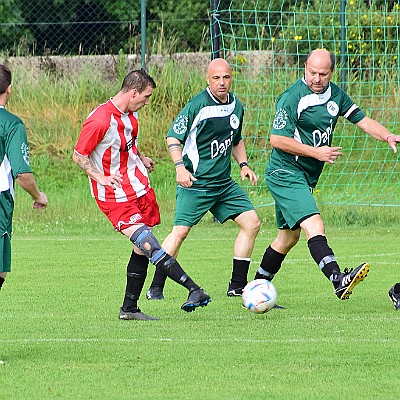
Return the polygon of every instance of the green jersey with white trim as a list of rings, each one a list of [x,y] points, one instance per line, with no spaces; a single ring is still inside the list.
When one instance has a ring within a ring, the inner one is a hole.
[[[30,166],[30,162],[27,138],[25,127],[21,120],[16,116],[7,111],[4,107],[0,106],[0,236],[6,233],[11,234],[11,230],[12,216],[14,208],[14,179],[21,173],[32,172]]]
[[[342,116],[353,123],[357,123],[363,119],[365,115],[346,93],[331,81],[324,93],[317,94],[311,91],[302,77],[278,97],[276,104],[276,112],[273,124],[272,134],[290,137],[301,143],[314,147],[331,146],[333,133],[339,117]],[[266,174],[270,175],[277,171],[293,174],[300,174],[306,178],[310,187],[315,188],[325,163],[314,158],[308,157],[296,156],[274,148],[269,159],[266,170]]]
[[[197,180],[193,182],[193,187],[216,187],[231,181],[231,162],[232,146],[238,144],[242,138],[241,133],[244,113],[242,104],[232,93],[228,93],[228,103],[221,103],[212,94],[208,87],[192,98],[177,116],[166,137],[172,137],[177,139],[184,145],[182,154],[185,167]]]

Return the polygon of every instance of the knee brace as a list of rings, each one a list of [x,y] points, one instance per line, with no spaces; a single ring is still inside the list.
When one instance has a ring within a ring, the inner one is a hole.
[[[144,225],[139,228],[132,234],[130,238],[131,242],[141,250],[151,262],[155,265],[167,254],[162,248],[158,241],[151,231],[147,226]]]

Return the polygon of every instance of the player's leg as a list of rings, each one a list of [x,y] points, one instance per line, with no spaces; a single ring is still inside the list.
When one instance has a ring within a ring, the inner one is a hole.
[[[294,230],[288,229],[278,229],[278,235],[265,251],[259,267],[255,275],[254,279],[266,279],[271,281],[280,269],[286,256],[293,247],[298,243],[300,236],[300,228]]]
[[[227,296],[241,296],[243,288],[247,283],[252,251],[253,251],[255,240],[260,228],[260,220],[255,210],[250,210],[242,213],[233,220],[239,225],[240,229],[234,243],[234,250],[233,265],[231,277],[228,287]]]
[[[6,273],[0,273],[0,290],[2,286],[5,281]]]
[[[207,305],[211,300],[207,293],[196,284],[185,272],[175,258],[169,255],[161,246],[158,241],[149,228],[145,225],[141,225],[139,226],[132,226],[122,231],[123,234],[129,237],[133,244],[141,250],[144,254],[155,266],[163,271],[166,275],[177,283],[188,289],[189,293],[187,301],[183,304],[181,308],[186,311],[192,311],[197,307]]]
[[[369,264],[363,263],[355,269],[347,270],[346,268],[342,273],[332,250],[329,246],[324,231],[324,225],[321,217],[318,213],[303,220],[300,224],[307,237],[309,250],[311,255],[323,273],[332,283],[334,287],[334,291],[338,298],[342,300],[346,300],[350,296],[355,285],[365,279],[369,271]]]
[[[210,210],[214,217],[222,223],[230,219],[234,221],[238,224],[240,229],[234,243],[233,258],[233,264],[231,278],[228,285],[227,296],[241,296],[242,290],[247,283],[247,279],[250,263],[250,259],[254,246],[255,240],[260,228],[260,221],[252,203],[247,195],[239,185],[235,181],[231,180],[230,182],[214,191],[215,201]]]
[[[5,281],[7,273],[10,272],[11,268],[11,241],[10,236],[6,233],[0,236],[0,290],[3,285]],[[8,230],[11,231],[11,225]]]
[[[174,222],[174,226],[171,232],[164,241],[162,245],[163,249],[169,254],[176,259],[181,245],[187,236],[191,228],[199,222],[202,217],[206,214],[212,205],[213,197],[209,195],[208,191],[199,189],[185,188],[178,186],[176,190],[176,206]],[[151,284],[146,296],[150,300],[155,299],[153,294],[157,295],[157,299],[164,299],[163,292],[166,280],[166,274],[161,270],[156,270]]]
[[[171,232],[164,240],[162,244],[162,248],[170,255],[176,259],[178,255],[181,246],[183,242],[189,233],[191,227],[183,226],[174,226]],[[146,294],[147,300],[160,300],[164,299],[163,291],[167,277],[167,275],[160,269],[156,269],[149,289]]]
[[[393,303],[395,310],[400,310],[400,283],[396,283],[395,285],[391,287],[388,294],[390,299]]]
[[[149,260],[144,254],[140,254],[140,250],[134,248],[127,266],[127,275],[125,295],[123,303],[120,312],[120,319],[139,319],[146,320],[157,319],[157,318],[149,316],[141,312],[138,306],[138,301],[147,275],[147,271]]]

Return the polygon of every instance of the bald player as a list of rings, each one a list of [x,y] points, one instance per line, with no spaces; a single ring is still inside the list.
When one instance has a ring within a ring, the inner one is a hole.
[[[256,174],[249,167],[242,135],[243,107],[240,101],[230,90],[232,79],[232,72],[228,62],[218,57],[209,63],[206,76],[207,88],[192,98],[177,116],[167,135],[167,143],[169,152],[176,169],[176,210],[173,230],[163,242],[163,246],[168,253],[176,258],[182,244],[193,226],[197,224],[209,210],[221,224],[230,219],[239,225],[239,233],[234,243],[233,256],[233,269],[227,292],[227,296],[240,296],[246,283],[254,242],[260,228],[260,222],[254,207],[245,192],[231,177],[231,156],[235,159],[240,168],[241,180],[248,178],[254,186],[257,182]],[[147,294],[148,299],[163,299],[163,290],[166,278],[162,271],[156,271],[153,281]],[[215,251],[222,251],[217,241]],[[211,237],[203,240],[215,240]]]
[[[276,103],[276,113],[270,137],[270,142],[273,149],[266,168],[266,183],[275,201],[278,232],[277,237],[266,250],[255,278],[263,278],[271,280],[279,270],[288,252],[298,243],[301,231],[305,234],[311,255],[327,279],[332,282],[334,292],[339,299],[346,300],[350,296],[355,285],[365,278],[369,270],[369,266],[366,262],[353,269],[345,269],[342,273],[332,250],[329,246],[325,234],[323,221],[312,194],[325,164],[333,164],[342,154],[341,147],[332,146],[333,133],[340,115],[356,125],[373,138],[387,143],[396,152],[396,145],[400,140],[400,136],[393,135],[381,124],[365,115],[346,93],[331,81],[335,66],[335,57],[330,51],[318,49],[309,53],[306,59],[304,75],[279,96]]]

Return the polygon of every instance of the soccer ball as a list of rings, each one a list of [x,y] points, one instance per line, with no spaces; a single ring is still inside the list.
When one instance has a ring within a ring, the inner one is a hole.
[[[277,292],[275,286],[269,281],[265,279],[257,279],[248,283],[244,288],[242,294],[242,303],[243,307],[253,312],[258,314],[265,313],[271,310],[275,306],[277,299]]]

